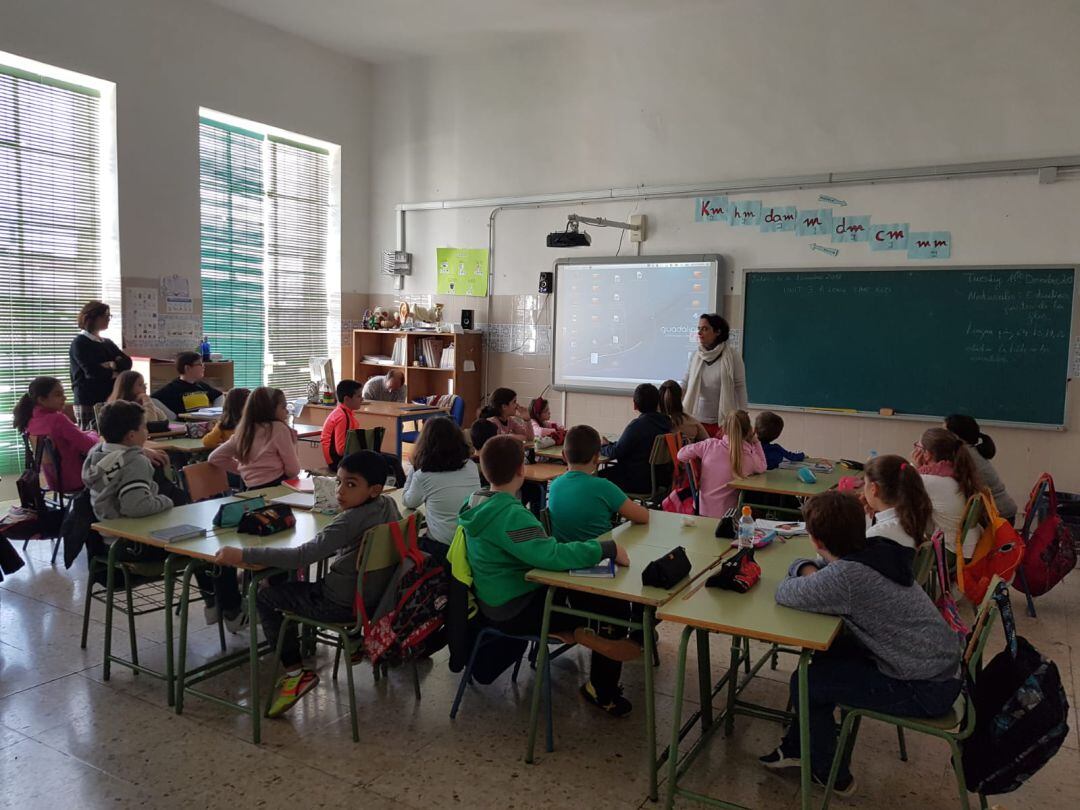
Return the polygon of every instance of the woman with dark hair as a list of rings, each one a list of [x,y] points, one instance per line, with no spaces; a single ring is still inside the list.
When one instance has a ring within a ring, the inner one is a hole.
[[[951,414],[945,418],[945,428],[958,436],[966,444],[966,449],[973,461],[983,485],[989,489],[1000,514],[1007,522],[1014,523],[1018,511],[1018,505],[1008,493],[1004,484],[991,462],[996,454],[996,445],[990,436],[981,432],[978,423],[973,417],[959,414]]]
[[[518,404],[516,392],[511,389],[501,387],[495,389],[491,395],[489,404],[481,410],[480,417],[488,419],[496,426],[499,435],[508,434],[514,435],[526,441],[533,441],[535,437],[528,410]]]
[[[111,393],[116,375],[133,367],[131,359],[118,348],[111,340],[101,337],[100,332],[108,328],[111,317],[110,307],[102,301],[93,300],[84,305],[78,316],[80,331],[69,347],[70,371],[76,420],[80,428],[88,430],[95,426],[94,405],[105,402]]]
[[[420,548],[444,560],[457,526],[457,516],[462,506],[481,485],[477,466],[470,461],[472,451],[462,429],[449,417],[436,417],[425,422],[413,453],[412,462],[415,468],[406,480],[402,496],[404,506],[413,510],[425,504],[427,534],[419,540]]]
[[[720,427],[731,413],[748,408],[748,402],[743,361],[739,352],[728,345],[730,327],[724,318],[714,313],[705,313],[700,316],[697,333],[699,346],[691,358],[688,371],[682,386],[683,400],[693,416],[701,422],[711,438],[720,434]]]

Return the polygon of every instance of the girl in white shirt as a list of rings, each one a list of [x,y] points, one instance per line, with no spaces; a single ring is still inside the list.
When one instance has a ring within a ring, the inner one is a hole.
[[[932,428],[925,431],[919,441],[915,442],[912,458],[917,467],[933,506],[934,529],[943,531],[947,549],[955,554],[958,535],[964,515],[967,500],[982,488],[976,467],[962,440],[945,428]],[[962,549],[966,559],[974,552],[981,530],[977,526],[962,540]]]
[[[886,455],[873,458],[865,465],[863,496],[869,511],[873,511],[874,523],[867,531],[867,536],[883,537],[916,551],[927,539],[933,518],[933,506],[924,486],[922,477],[913,465],[898,455]]]

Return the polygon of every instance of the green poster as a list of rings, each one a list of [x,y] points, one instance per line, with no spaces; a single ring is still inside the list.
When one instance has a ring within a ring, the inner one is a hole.
[[[438,279],[437,290],[438,294],[486,297],[488,293],[488,249],[437,248],[437,269]]]

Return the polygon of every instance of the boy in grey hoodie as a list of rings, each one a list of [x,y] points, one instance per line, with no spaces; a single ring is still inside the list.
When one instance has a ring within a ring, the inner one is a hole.
[[[813,779],[820,784],[826,783],[836,746],[835,708],[840,704],[914,717],[934,717],[947,713],[960,692],[959,666],[961,649],[956,635],[948,626],[927,594],[914,581],[909,550],[882,536],[865,536],[864,512],[854,495],[833,490],[814,497],[803,508],[807,530],[820,555],[817,560],[798,559],[789,568],[789,577],[777,587],[776,602],[793,608],[843,617],[845,633],[828,652],[815,655],[808,671],[811,760]],[[778,749],[760,758],[763,765],[775,769],[800,766],[799,723],[792,723]],[[846,762],[842,762],[835,788],[842,796],[854,793],[854,781]],[[798,706],[797,672],[790,681],[792,706]]]
[[[399,520],[401,515],[395,502],[381,493],[389,471],[382,454],[366,450],[350,454],[340,461],[337,471],[337,501],[342,511],[310,541],[292,548],[249,547],[224,547],[214,560],[220,565],[232,566],[245,563],[294,571],[335,555],[324,578],[317,582],[276,582],[258,592],[257,603],[265,637],[272,645],[276,645],[282,624],[282,612],[289,611],[320,621],[348,623],[354,620],[358,559],[364,534],[375,526]],[[280,659],[286,672],[275,687],[275,697],[267,716],[276,718],[291,707],[318,683],[318,674],[303,667],[298,635],[295,626],[284,642]],[[379,586],[371,581],[370,590],[378,597]],[[365,594],[369,589],[369,582],[365,579]],[[372,611],[377,605],[373,602],[367,608]]]
[[[174,505],[185,504],[190,500],[184,491],[162,479],[170,491],[168,495],[159,492],[153,465],[142,451],[148,437],[144,410],[140,404],[126,401],[108,403],[102,410],[98,422],[103,441],[91,449],[83,463],[82,478],[89,491],[92,509],[99,520],[146,517],[171,509]],[[195,573],[204,601],[207,624],[216,624],[221,614],[230,632],[238,633],[246,624],[234,569],[225,569],[215,579],[203,568]],[[167,556],[163,549],[129,542],[118,554],[118,560],[141,562],[162,562]]]

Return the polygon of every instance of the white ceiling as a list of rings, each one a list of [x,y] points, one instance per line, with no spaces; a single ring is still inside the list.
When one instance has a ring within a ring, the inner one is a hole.
[[[371,62],[383,62],[410,57],[442,55],[480,50],[546,35],[645,25],[683,12],[718,7],[726,0],[208,0],[213,3],[337,51]]]

